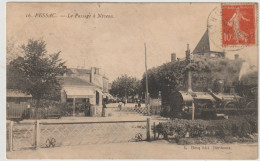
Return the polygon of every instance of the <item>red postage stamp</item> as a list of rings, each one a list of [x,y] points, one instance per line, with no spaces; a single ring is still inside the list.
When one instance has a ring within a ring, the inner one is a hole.
[[[241,4],[237,5],[231,4],[223,4],[222,7],[222,44],[223,46],[234,45],[254,45],[256,41],[256,36],[255,27],[256,29],[255,22],[255,18],[256,18],[255,14],[256,4]]]

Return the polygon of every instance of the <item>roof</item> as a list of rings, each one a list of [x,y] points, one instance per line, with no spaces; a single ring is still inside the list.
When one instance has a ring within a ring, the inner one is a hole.
[[[67,95],[67,98],[83,98],[94,97],[95,93],[95,90],[94,90],[90,88],[78,87],[79,86],[75,87],[64,87],[64,89]]]
[[[18,97],[27,98],[31,98],[32,96],[17,90],[11,89],[7,89],[6,93],[6,97]]]
[[[66,73],[69,74],[90,74],[91,72],[91,70],[89,69],[85,69],[73,68],[69,68]]]
[[[82,86],[93,86],[95,85],[82,79],[77,77],[61,77],[63,85],[67,85]]]
[[[191,94],[186,91],[179,91],[179,92],[181,95],[184,101],[193,101],[193,96],[192,98]]]
[[[213,53],[223,57],[225,56],[225,53],[221,51],[213,51],[210,45],[212,43],[210,43],[208,30],[206,30],[204,34],[195,48],[192,53],[193,54],[202,54],[202,55],[206,53]]]
[[[208,29],[204,34],[199,42],[195,48],[192,53],[194,54],[207,52],[210,51],[210,45],[209,40]]]

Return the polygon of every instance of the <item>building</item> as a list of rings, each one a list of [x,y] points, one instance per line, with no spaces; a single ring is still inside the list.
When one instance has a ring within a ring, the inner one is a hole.
[[[195,48],[191,54],[194,56],[198,55],[202,55],[212,57],[210,58],[219,57],[225,57],[225,52],[223,51],[224,52],[218,51],[213,51],[211,48],[211,43],[210,45],[208,30],[206,30],[206,31]]]
[[[30,108],[30,104],[32,100],[32,96],[17,90],[11,89],[7,89],[6,94],[6,118],[9,119],[14,120],[19,119],[17,120],[21,119],[23,114],[26,109]]]
[[[17,90],[11,89],[7,89],[6,93],[7,103],[12,103],[19,104],[25,102],[30,102],[32,100],[32,96]]]
[[[68,70],[61,78],[62,89],[61,92],[61,102],[67,102],[72,104],[74,111],[73,109],[73,114],[75,114],[75,109],[77,105],[77,104],[82,103],[88,102],[96,107],[96,110],[100,111],[102,104],[103,98],[108,98],[112,96],[108,93],[109,88],[108,83],[109,85],[109,79],[104,75],[100,73],[100,69],[95,67],[91,67],[90,69],[70,68]]]

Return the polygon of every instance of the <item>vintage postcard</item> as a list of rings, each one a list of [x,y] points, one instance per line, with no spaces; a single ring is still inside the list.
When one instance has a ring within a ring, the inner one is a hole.
[[[258,158],[258,17],[258,3],[115,3],[38,3],[8,2],[6,6],[6,158],[11,159],[173,159],[213,159],[238,160]]]

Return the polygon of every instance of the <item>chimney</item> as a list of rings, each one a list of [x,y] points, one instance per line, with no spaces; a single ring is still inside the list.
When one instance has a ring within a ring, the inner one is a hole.
[[[234,57],[235,60],[238,60],[239,58],[239,54],[235,54]]]
[[[191,71],[188,71],[188,73],[187,80],[188,78],[187,83],[187,90],[188,92],[192,92],[192,75]],[[186,59],[189,65],[190,62],[190,53],[189,44],[187,44],[186,57]]]
[[[189,63],[190,59],[190,53],[189,44],[187,44],[186,57],[186,59]]]
[[[94,67],[91,67],[90,81],[90,83],[94,83],[94,79],[95,69]]]
[[[173,53],[171,55],[171,61],[172,63],[176,62],[176,55],[177,54]]]

